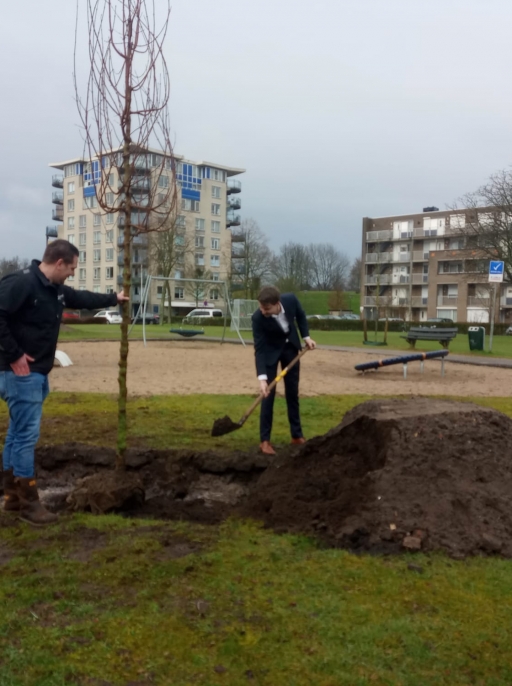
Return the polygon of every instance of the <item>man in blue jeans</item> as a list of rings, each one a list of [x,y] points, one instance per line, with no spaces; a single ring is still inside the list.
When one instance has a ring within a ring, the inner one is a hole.
[[[98,294],[87,291],[77,291],[63,284],[76,270],[79,252],[76,247],[67,241],[60,239],[48,244],[41,262],[33,260],[29,268],[8,275],[0,281],[0,396],[8,405],[10,421],[4,444],[3,463],[4,510],[18,514],[21,519],[35,525],[44,525],[54,522],[57,517],[40,504],[34,473],[34,449],[39,437],[43,403],[49,392],[48,375],[53,366],[63,308],[92,309],[114,306],[129,299],[123,293]]]

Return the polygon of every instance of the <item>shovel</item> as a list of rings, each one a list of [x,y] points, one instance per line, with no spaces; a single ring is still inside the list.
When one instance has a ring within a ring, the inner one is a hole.
[[[228,415],[214,421],[213,427],[211,433],[213,437],[222,436],[237,430],[242,427],[248,418],[265,397],[261,393],[238,422],[233,422]],[[284,368],[268,386],[270,392],[277,384],[310,348],[306,347]]]

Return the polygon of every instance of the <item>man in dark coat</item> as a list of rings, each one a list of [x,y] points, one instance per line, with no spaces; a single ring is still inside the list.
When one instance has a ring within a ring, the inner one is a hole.
[[[294,294],[281,294],[275,286],[265,286],[258,295],[259,309],[252,315],[252,325],[255,353],[256,367],[261,393],[265,396],[261,403],[260,424],[260,450],[266,455],[276,455],[275,451],[270,442],[275,394],[275,387],[270,393],[267,386],[276,378],[278,363],[283,370],[300,351],[302,347],[297,330],[296,324],[308,349],[314,349],[317,345],[310,337],[305,313]],[[292,444],[301,444],[305,442],[301,425],[299,407],[299,385],[300,363],[298,363],[284,376],[285,395],[292,440]]]
[[[30,267],[5,276],[0,282],[0,396],[8,405],[10,421],[4,443],[3,460],[4,510],[18,514],[21,519],[35,525],[44,525],[54,522],[57,517],[46,510],[39,501],[34,472],[34,451],[39,435],[43,403],[49,392],[48,375],[53,366],[63,308],[84,309],[105,308],[129,300],[123,293],[98,294],[87,291],[77,291],[63,283],[76,271],[79,253],[76,247],[67,241],[60,239],[48,244],[41,262],[33,260]]]

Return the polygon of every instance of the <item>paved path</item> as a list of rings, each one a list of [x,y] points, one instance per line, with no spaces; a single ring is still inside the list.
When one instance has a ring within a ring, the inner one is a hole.
[[[413,354],[421,351],[407,350],[395,350],[382,347],[372,348],[371,346],[367,347],[334,346],[330,345],[318,345],[319,349],[329,350],[343,352],[358,352],[362,354],[370,355],[376,358],[404,356],[408,354]],[[512,368],[512,359],[504,358],[490,358],[475,356],[468,356],[450,353],[445,359],[446,362],[479,366],[508,368]],[[221,342],[221,337],[211,337],[201,336],[192,339],[196,341],[200,340],[212,342]],[[223,342],[241,345],[240,339],[227,339]],[[248,347],[253,345],[252,340],[248,340],[244,342]]]

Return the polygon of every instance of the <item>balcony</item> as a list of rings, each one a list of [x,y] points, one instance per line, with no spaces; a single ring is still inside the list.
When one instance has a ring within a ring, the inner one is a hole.
[[[63,193],[59,192],[53,192],[52,195],[52,203],[59,205],[63,205]]]
[[[226,227],[237,226],[239,226],[241,222],[240,215],[230,214],[229,213],[226,219]]]
[[[411,260],[411,253],[409,252],[402,252],[394,255],[393,260],[393,262],[410,262]]]
[[[387,285],[392,283],[392,274],[381,274],[379,275],[365,275],[365,283],[375,285]]]
[[[393,230],[382,230],[380,231],[371,231],[367,232],[365,238],[366,242],[387,241],[392,240],[393,236]]]
[[[512,307],[512,298],[507,297],[503,297],[502,299],[501,297],[500,303],[501,307]]]
[[[57,207],[52,210],[52,217],[53,221],[63,221],[63,208],[61,207]]]
[[[227,195],[239,193],[241,192],[241,182],[237,180],[228,180],[227,183]]]
[[[489,308],[491,301],[490,297],[486,296],[468,296],[467,303],[467,307]]]
[[[228,201],[228,206],[227,204],[228,209],[234,210],[238,210],[241,209],[241,199],[239,198],[233,198]]]
[[[428,283],[428,274],[420,273],[422,274],[412,274],[412,283],[415,284],[424,284]]]
[[[395,280],[394,283],[407,284],[411,283],[410,282],[410,275],[399,275],[399,276],[398,280]]]
[[[239,232],[237,233],[232,233],[231,239],[232,243],[234,242],[241,243],[246,241],[246,234],[243,232]]]
[[[411,306],[414,308],[422,307],[426,307],[428,303],[428,299],[427,297],[419,296],[412,296],[411,301]]]
[[[64,179],[63,175],[53,175],[52,178],[52,185],[53,187],[63,189]]]
[[[437,296],[437,307],[457,307],[458,301],[458,296]]]
[[[131,242],[132,246],[142,246],[146,247],[148,244],[148,238],[146,234],[141,235],[133,236]],[[124,236],[120,235],[117,240],[117,245],[121,248],[124,244]]]
[[[365,263],[388,263],[392,261],[392,253],[388,252],[374,252],[372,253],[367,253],[365,257]]]
[[[429,251],[413,251],[413,261],[428,261],[429,259]]]
[[[46,226],[46,236],[47,242],[49,238],[58,238],[58,226]]]

